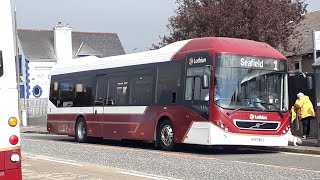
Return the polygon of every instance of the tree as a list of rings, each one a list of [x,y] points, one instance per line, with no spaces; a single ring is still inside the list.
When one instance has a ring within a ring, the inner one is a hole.
[[[153,44],[153,50],[173,42],[186,39],[201,37],[230,37],[248,39],[265,42],[274,47],[286,47],[288,43],[288,38],[294,31],[294,25],[300,22],[307,10],[306,11],[307,4],[300,0],[290,1],[292,0],[175,0],[178,7],[175,12],[177,14],[169,18],[169,23],[167,27],[169,34],[159,38],[161,42],[157,45]]]

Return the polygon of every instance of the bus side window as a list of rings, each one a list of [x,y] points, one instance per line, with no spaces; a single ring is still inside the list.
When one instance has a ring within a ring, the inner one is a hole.
[[[153,79],[152,74],[145,74],[141,75],[136,75],[136,76],[131,78],[130,100],[130,104],[133,105],[147,105],[152,103],[153,97]]]
[[[105,81],[104,76],[99,76],[97,80],[96,89],[94,100],[94,106],[102,106],[106,105],[104,103],[104,90],[105,92],[104,87],[105,89],[104,85]]]
[[[182,65],[179,63],[173,63],[167,64],[169,63],[165,63],[163,64],[159,64],[158,69],[158,74],[156,96],[156,101],[154,101],[158,104],[164,105],[169,104],[174,104],[178,102],[179,97],[177,97],[181,91],[180,86],[181,88],[181,73]]]
[[[74,85],[71,81],[63,81],[65,82],[61,82],[60,87],[60,94],[61,102],[57,105],[60,106],[65,107],[69,107],[73,106],[73,102],[75,94],[75,90]]]
[[[0,51],[0,78],[3,74],[3,62],[2,51]]]
[[[60,103],[59,90],[59,82],[55,80],[53,80],[57,78],[53,76],[51,79],[50,92],[51,92],[50,95],[49,100],[58,107]]]
[[[106,105],[127,105],[128,103],[128,92],[127,94],[128,86],[128,79],[127,77],[123,77],[120,76],[116,77],[110,77],[109,81],[108,82],[108,88],[104,88],[108,90],[108,92],[104,93],[108,96],[104,99],[106,100]]]

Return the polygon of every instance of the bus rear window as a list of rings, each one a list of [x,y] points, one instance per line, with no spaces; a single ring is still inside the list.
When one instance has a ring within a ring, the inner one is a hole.
[[[2,51],[0,51],[0,78],[3,74],[3,64]]]

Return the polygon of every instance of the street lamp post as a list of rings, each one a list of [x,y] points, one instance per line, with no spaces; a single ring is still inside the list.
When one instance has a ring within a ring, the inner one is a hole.
[[[317,124],[316,122],[317,134],[317,143],[320,148],[320,58],[317,58],[317,51],[320,50],[320,31],[313,31],[313,54],[314,62],[312,65],[313,68],[315,72],[315,77],[314,75],[315,81],[314,81],[315,86],[316,102],[316,116]]]

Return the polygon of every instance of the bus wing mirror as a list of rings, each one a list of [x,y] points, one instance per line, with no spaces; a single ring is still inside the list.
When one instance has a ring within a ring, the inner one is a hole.
[[[208,89],[209,87],[209,76],[207,75],[203,75],[202,78],[202,89]]]
[[[309,90],[313,89],[313,80],[311,76],[308,76],[307,79],[307,87]]]

